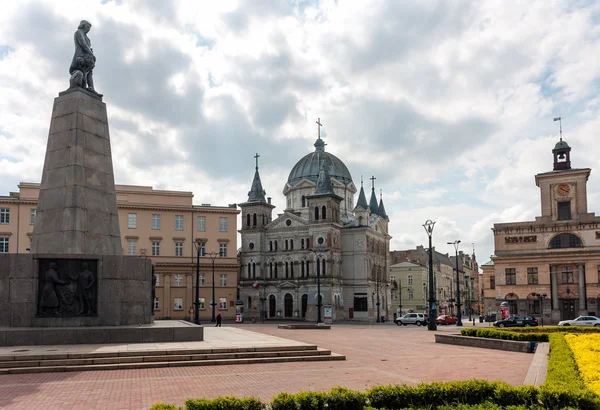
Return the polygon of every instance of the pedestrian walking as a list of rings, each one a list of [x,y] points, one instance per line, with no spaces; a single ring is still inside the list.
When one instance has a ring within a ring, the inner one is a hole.
[[[219,312],[216,317],[216,326],[214,327],[221,327],[221,322],[222,320],[221,313]]]

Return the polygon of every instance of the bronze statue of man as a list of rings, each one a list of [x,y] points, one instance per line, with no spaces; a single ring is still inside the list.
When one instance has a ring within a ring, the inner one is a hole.
[[[91,28],[91,24],[87,20],[82,20],[79,25],[77,30],[74,34],[74,38],[75,50],[69,71],[71,75],[70,84],[70,88],[80,87],[92,92],[102,97],[102,95],[96,92],[94,88],[93,77],[93,69],[95,66],[96,58],[91,47],[91,42],[87,35]]]

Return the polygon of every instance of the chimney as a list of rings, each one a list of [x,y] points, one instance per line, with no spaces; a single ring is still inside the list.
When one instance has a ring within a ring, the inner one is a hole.
[[[269,205],[271,205],[271,197],[268,197],[267,200]]]

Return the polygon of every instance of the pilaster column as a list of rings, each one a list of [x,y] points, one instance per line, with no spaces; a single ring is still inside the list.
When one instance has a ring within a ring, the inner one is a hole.
[[[558,310],[559,308],[558,297],[558,287],[557,270],[557,266],[555,265],[550,265],[551,283],[552,310]]]
[[[578,280],[579,302],[579,310],[582,315],[581,311],[586,312],[582,314],[587,314],[586,309],[586,297],[585,292],[586,288],[585,277],[585,265],[581,262],[578,266]]]

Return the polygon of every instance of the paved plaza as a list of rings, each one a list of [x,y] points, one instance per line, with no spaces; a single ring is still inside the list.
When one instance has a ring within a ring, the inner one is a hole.
[[[347,361],[330,362],[235,365],[204,367],[186,367],[58,373],[0,375],[0,409],[145,409],[159,401],[182,405],[186,398],[213,397],[222,395],[253,396],[266,400],[283,391],[294,393],[303,390],[327,390],[338,385],[363,390],[376,385],[387,384],[461,380],[473,378],[504,381],[514,385],[523,384],[534,355],[529,354],[438,344],[434,344],[434,333],[423,328],[388,325],[336,325],[330,330],[283,330],[272,324],[246,324],[205,328],[205,340],[209,343],[221,344],[226,340],[239,339],[278,343],[273,336],[316,345],[347,356]],[[456,332],[456,326],[439,328],[443,332]],[[263,335],[251,335],[238,329],[254,331]]]

